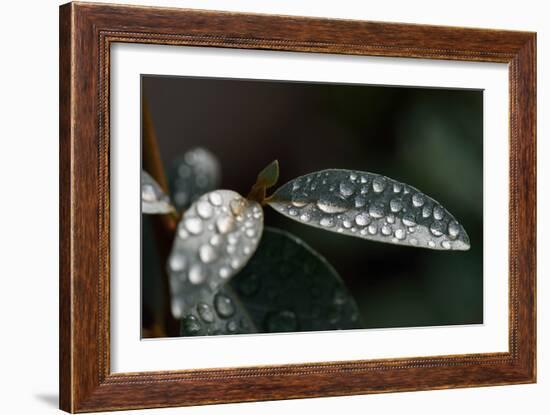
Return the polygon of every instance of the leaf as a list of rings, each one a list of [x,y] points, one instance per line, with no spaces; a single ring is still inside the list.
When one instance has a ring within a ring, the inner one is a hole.
[[[358,308],[335,269],[319,254],[301,240],[290,233],[272,228],[265,228],[258,250],[246,266],[231,280],[230,285],[239,296],[240,300],[259,332],[286,332],[362,328]]]
[[[164,214],[173,212],[174,208],[170,202],[169,198],[163,191],[157,182],[146,172],[142,169],[141,176],[141,189],[142,213],[149,214]]]
[[[276,184],[278,180],[279,176],[279,164],[277,160],[275,160],[264,168],[257,176],[256,185],[262,186],[266,189],[268,189]]]
[[[169,275],[174,317],[179,318],[187,312],[186,305],[180,305],[179,300],[199,292],[206,286],[213,291],[230,279],[244,266],[255,252],[263,230],[263,210],[259,204],[245,199],[237,193],[229,190],[217,190],[201,196],[185,213],[178,226],[170,255],[168,259],[167,268]]]
[[[219,186],[221,177],[221,170],[219,162],[215,155],[203,148],[197,147],[186,152],[183,156],[176,159],[170,171],[171,193],[173,197],[175,205],[178,211],[182,211],[204,194],[215,189]]]
[[[464,229],[449,212],[436,201],[415,188],[381,175],[358,171],[331,169],[312,173],[297,178],[281,186],[266,202],[285,216],[307,225],[331,231],[375,241],[442,250],[468,250],[470,246],[469,238]]]
[[[256,328],[245,310],[238,297],[234,293],[231,288],[227,286],[221,287],[217,290],[213,291],[205,286],[199,291],[180,300],[187,304],[187,311],[180,322],[180,336],[187,336],[213,335],[232,334],[245,334],[257,332]]]

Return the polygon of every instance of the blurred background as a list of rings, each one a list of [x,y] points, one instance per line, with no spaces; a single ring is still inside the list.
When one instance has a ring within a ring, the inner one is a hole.
[[[303,225],[286,218],[267,207],[265,211],[265,225],[284,229],[295,234],[324,256],[337,270],[358,304],[365,328],[408,327],[483,323],[483,93],[479,90],[419,88],[182,77],[172,77],[143,75],[142,80],[143,95],[148,102],[164,165],[168,168],[178,156],[195,147],[204,147],[215,155],[221,164],[221,188],[232,189],[246,196],[260,170],[276,158],[280,164],[280,184],[306,173],[329,168],[354,169],[381,174],[414,186],[439,202],[452,213],[468,232],[472,243],[469,251],[446,252],[378,243],[332,233]],[[152,269],[159,269],[152,259],[144,258],[142,289],[145,327],[155,312],[162,308],[162,291]],[[144,221],[143,234],[149,231]]]

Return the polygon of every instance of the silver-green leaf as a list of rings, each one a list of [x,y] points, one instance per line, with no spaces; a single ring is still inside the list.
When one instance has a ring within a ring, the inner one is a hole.
[[[465,230],[451,214],[436,201],[413,187],[381,175],[360,171],[329,169],[302,176],[282,185],[266,202],[277,211],[290,218],[307,225],[327,230],[374,241],[441,250],[468,250],[470,246],[469,238]]]
[[[244,198],[236,192],[228,190],[216,190],[203,195],[186,211],[177,227],[175,239],[168,260],[167,269],[169,274],[173,313],[176,318],[182,317],[188,310],[180,300],[201,292],[206,287],[213,291],[233,277],[248,261],[255,251],[263,231],[263,210],[258,203]]]
[[[142,212],[146,214],[166,214],[174,211],[174,208],[171,203],[169,198],[163,191],[158,183],[146,172],[142,170],[141,175],[141,190]]]

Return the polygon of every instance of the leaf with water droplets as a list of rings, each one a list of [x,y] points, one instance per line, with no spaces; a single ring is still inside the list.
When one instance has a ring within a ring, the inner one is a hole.
[[[170,202],[169,198],[163,191],[157,182],[146,172],[142,170],[141,175],[141,190],[142,212],[146,214],[164,214],[173,212],[174,208]]]
[[[468,250],[470,246],[469,237],[464,229],[451,214],[436,201],[415,188],[387,177],[367,172],[335,169],[330,169],[301,176],[283,185],[266,202],[277,211],[290,218],[307,225],[331,231],[375,241],[441,250]]]
[[[179,297],[192,296],[195,291],[199,292],[205,285],[213,291],[226,282],[244,266],[255,252],[263,230],[263,210],[258,203],[245,199],[237,193],[229,190],[216,190],[200,197],[184,214],[177,228],[174,242],[168,259],[167,268],[169,275],[172,303],[177,302]],[[179,319],[186,311],[185,307],[175,306],[172,313]]]
[[[256,253],[246,266],[231,280],[230,285],[240,300],[259,332],[277,332],[316,331],[342,329],[362,328],[359,311],[355,302],[334,268],[319,254],[297,237],[287,232],[271,228],[265,228],[260,244]]]
[[[173,197],[176,208],[180,211],[184,210],[201,196],[206,193],[215,189],[219,186],[221,177],[221,168],[218,160],[214,154],[204,148],[198,147],[186,152],[183,156],[176,159],[172,165],[170,172],[170,181],[171,193]]]

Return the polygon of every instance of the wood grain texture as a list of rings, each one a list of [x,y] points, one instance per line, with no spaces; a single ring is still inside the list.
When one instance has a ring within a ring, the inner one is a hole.
[[[536,203],[536,37],[533,33],[401,24],[196,11],[173,9],[78,3],[70,3],[60,8],[60,407],[69,412],[78,412],[310,397],[534,382],[536,377],[535,319]],[[510,299],[509,352],[420,358],[315,363],[276,366],[119,374],[110,372],[109,341],[109,73],[110,45],[115,42],[162,44],[256,49],[509,63],[510,72]]]

